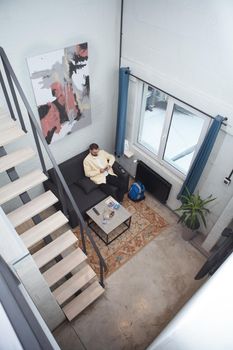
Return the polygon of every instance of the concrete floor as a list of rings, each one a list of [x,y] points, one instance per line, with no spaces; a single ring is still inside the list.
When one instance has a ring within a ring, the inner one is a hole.
[[[71,323],[64,323],[54,331],[55,338],[62,349],[67,350],[129,350],[133,349],[144,350],[154,339],[177,312],[199,287],[203,281],[195,281],[194,277],[206,259],[189,243],[181,239],[181,232],[185,229],[177,221],[177,216],[147,194],[146,202],[168,221],[170,225],[157,237],[146,246],[128,262],[106,279],[106,290],[104,295],[93,304]]]

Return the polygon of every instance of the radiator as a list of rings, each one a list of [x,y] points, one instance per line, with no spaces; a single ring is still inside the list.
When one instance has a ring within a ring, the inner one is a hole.
[[[171,184],[150,168],[144,163],[142,161],[138,161],[135,179],[141,181],[144,185],[147,191],[151,193],[157,199],[161,202],[165,204],[168,198],[170,192],[171,186]]]

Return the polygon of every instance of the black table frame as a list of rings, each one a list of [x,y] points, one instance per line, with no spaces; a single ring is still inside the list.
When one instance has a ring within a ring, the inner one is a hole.
[[[130,228],[131,222],[131,218],[133,217],[129,216],[131,217],[127,219],[121,223],[118,227],[123,224],[126,226],[119,234],[110,241],[108,240],[109,236],[109,234],[105,233],[103,229],[101,227],[100,228],[96,222],[88,217],[87,222],[88,225],[103,242],[107,245],[109,245],[111,243],[125,232]],[[105,240],[102,238],[94,228],[92,225],[93,223],[98,226],[98,227],[104,234],[108,238]],[[110,234],[112,232],[111,230]],[[115,230],[117,227],[114,229]]]

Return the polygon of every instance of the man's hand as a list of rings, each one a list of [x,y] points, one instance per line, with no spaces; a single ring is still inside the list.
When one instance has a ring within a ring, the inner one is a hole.
[[[100,173],[104,173],[104,172],[109,170],[111,167],[112,166],[108,165],[104,168],[101,168],[100,171]]]

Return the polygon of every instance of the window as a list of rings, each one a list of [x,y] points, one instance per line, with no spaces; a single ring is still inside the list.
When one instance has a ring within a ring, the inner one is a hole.
[[[137,144],[152,156],[177,173],[181,175],[186,175],[204,137],[209,124],[209,120],[206,116],[160,91],[144,83],[142,103],[142,109],[137,140]]]
[[[163,93],[147,85],[144,90],[144,96],[143,100],[144,104],[138,141],[153,153],[158,154],[160,142],[161,142],[162,133],[165,117],[167,106],[167,96]]]

